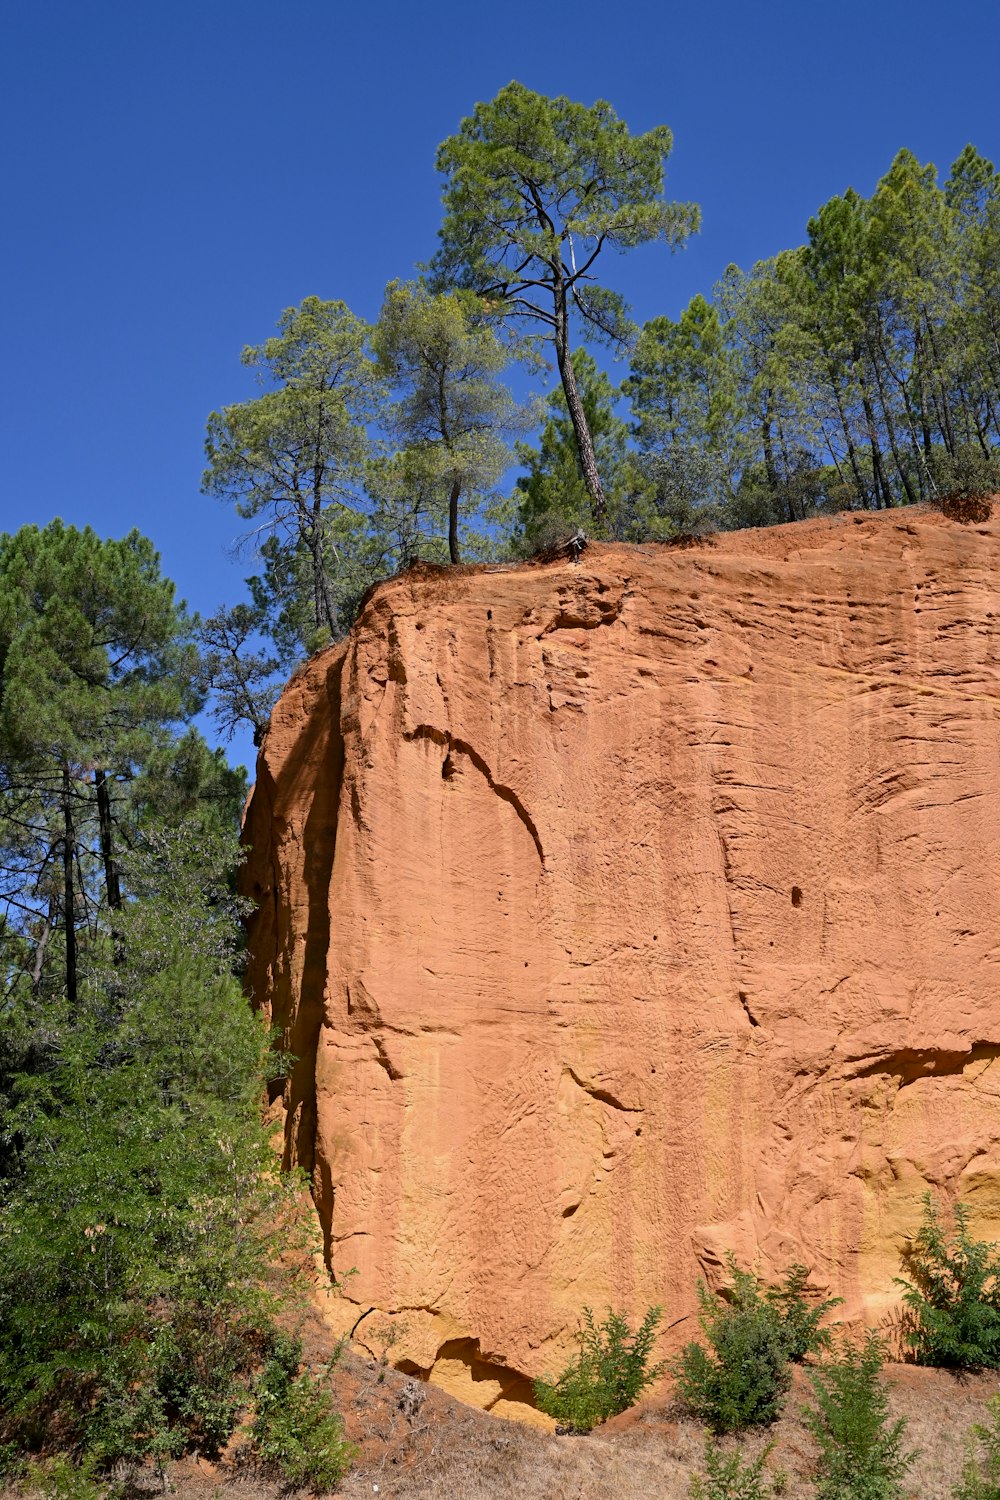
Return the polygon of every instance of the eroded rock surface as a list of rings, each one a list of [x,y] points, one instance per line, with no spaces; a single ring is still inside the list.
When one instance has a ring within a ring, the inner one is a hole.
[[[285,690],[263,748],[248,823],[248,885],[257,898],[249,981],[299,1059],[283,1093],[288,1154],[310,1169],[334,1269],[350,1269],[344,1323],[371,1306],[397,1328],[390,1358],[498,1411],[511,1410],[527,1394],[526,1378],[560,1368],[581,1307],[664,1305],[667,1324],[693,1311],[696,1276],[715,1276],[727,1248],[769,1272],[801,1259],[824,1285],[874,1322],[894,1303],[899,1247],[928,1185],[972,1204],[977,1230],[1000,1238],[1000,596],[1000,521],[966,527],[936,514],[893,512],[720,537],[687,549],[590,547],[578,564],[408,574],[377,589],[346,644],[316,657]]]

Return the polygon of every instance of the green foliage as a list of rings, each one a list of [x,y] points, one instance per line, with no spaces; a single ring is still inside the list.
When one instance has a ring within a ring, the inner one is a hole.
[[[954,1500],[1000,1500],[1000,1397],[993,1397],[989,1404],[990,1424],[974,1424],[970,1435],[971,1439],[960,1482],[953,1490]]]
[[[580,1351],[554,1383],[536,1381],[534,1387],[536,1401],[540,1409],[570,1430],[585,1432],[632,1406],[644,1390],[657,1379],[664,1369],[662,1364],[650,1365],[650,1359],[662,1311],[659,1307],[650,1307],[634,1334],[624,1315],[610,1310],[601,1324],[596,1324],[591,1308],[584,1308],[582,1324],[576,1336]]]
[[[705,1476],[692,1475],[688,1493],[692,1500],[767,1500],[784,1492],[782,1477],[768,1475],[764,1466],[773,1445],[769,1445],[757,1459],[744,1463],[738,1452],[725,1454],[716,1442],[708,1440],[705,1451]]]
[[[0,826],[11,901],[22,914],[6,952],[0,1008],[0,1400],[6,1450],[58,1454],[36,1473],[51,1493],[87,1494],[112,1467],[164,1462],[187,1449],[218,1455],[244,1408],[278,1309],[293,1292],[277,1256],[306,1232],[296,1176],[282,1176],[259,1106],[273,1059],[268,1033],[236,982],[241,902],[233,894],[244,780],[182,720],[197,704],[186,622],[148,544],[136,536],[111,544],[56,524],[0,540]],[[66,878],[47,886],[53,863]]]
[[[374,468],[373,485],[382,501],[408,511],[417,536],[425,516],[439,533],[447,533],[450,561],[460,562],[459,516],[476,509],[494,488],[512,461],[507,439],[533,423],[534,407],[517,404],[499,379],[512,357],[485,316],[483,302],[471,293],[452,290],[434,295],[424,284],[390,282],[372,342],[382,370],[392,382],[396,399],[384,415],[385,428],[402,446],[391,462]]]
[[[590,499],[581,467],[578,448],[562,387],[548,396],[548,415],[536,447],[523,443],[517,446],[517,457],[527,471],[516,480],[523,548],[529,552],[545,546],[550,536],[564,538],[579,528],[594,535]],[[607,503],[607,516],[600,535],[625,535],[631,520],[630,508],[637,477],[627,455],[628,425],[614,412],[618,391],[588,352],[578,349],[571,358],[580,398],[590,431]]]
[[[718,1433],[732,1432],[775,1421],[780,1412],[781,1403],[791,1383],[790,1354],[791,1339],[782,1305],[771,1300],[757,1277],[738,1267],[732,1254],[728,1258],[730,1283],[725,1296],[711,1291],[699,1280],[700,1323],[706,1343],[690,1342],[677,1357],[672,1366],[679,1401]]]
[[[349,1470],[356,1449],[344,1439],[342,1420],[333,1407],[327,1382],[332,1363],[319,1377],[298,1369],[301,1347],[296,1339],[277,1339],[271,1356],[257,1382],[255,1396],[256,1413],[250,1431],[251,1450],[264,1469],[281,1477],[291,1487],[310,1487],[319,1493],[334,1489]]]
[[[587,419],[576,386],[570,346],[570,324],[574,320],[588,337],[623,349],[633,333],[627,307],[620,294],[598,284],[593,268],[604,248],[625,249],[658,240],[677,248],[699,224],[696,207],[663,200],[664,163],[673,141],[665,125],[634,137],[605,100],[588,107],[563,97],[549,98],[512,81],[487,103],[482,103],[438,149],[437,165],[444,178],[441,245],[431,265],[439,284],[469,287],[494,306],[499,316],[528,325],[536,335],[553,343],[594,521],[603,525],[606,502]]]
[[[1000,1368],[1000,1258],[996,1256],[997,1245],[975,1239],[969,1231],[969,1210],[965,1204],[955,1204],[951,1229],[942,1224],[939,1210],[929,1192],[924,1195],[921,1225],[904,1251],[902,1260],[910,1278],[896,1278],[912,1318],[906,1337],[918,1363],[957,1369]]]
[[[259,636],[267,628],[267,612],[263,605],[245,604],[222,608],[200,625],[199,637],[202,648],[202,682],[212,695],[212,717],[216,727],[227,740],[231,740],[237,726],[244,722],[252,728],[255,746],[261,744],[281,683],[281,661],[271,652],[259,649]]]
[[[935,447],[928,458],[928,466],[936,497],[940,500],[953,498],[970,499],[992,496],[1000,490],[1000,451],[985,451],[981,445],[968,443],[960,446],[952,453],[942,447]]]
[[[903,1494],[903,1481],[917,1454],[902,1450],[906,1419],[890,1422],[888,1400],[881,1377],[883,1350],[877,1334],[870,1333],[860,1348],[845,1342],[837,1358],[829,1360],[811,1377],[815,1404],[803,1409],[804,1420],[820,1446],[816,1500],[893,1500]]]
[[[252,1366],[275,1299],[266,1289],[269,1268],[294,1209],[289,1187],[276,1176],[268,1135],[256,1119],[268,1039],[234,984],[209,954],[185,951],[175,939],[146,954],[146,971],[120,977],[113,1034],[107,1028],[110,995],[105,985],[87,983],[81,1013],[64,1023],[59,1054],[45,1071],[18,1079],[14,1113],[23,1138],[20,1176],[5,1196],[0,1234],[0,1398],[26,1434],[45,1431],[50,1422],[105,1463],[169,1455],[189,1446],[216,1453],[231,1431],[242,1399],[241,1380]]]
[[[89,528],[79,531],[56,520],[43,529],[31,526],[0,540],[0,958],[24,1016],[58,983],[73,1001],[87,944],[108,940],[108,911],[120,911],[125,899],[120,866],[121,847],[134,810],[132,793],[138,768],[155,755],[167,753],[178,724],[198,708],[196,651],[190,639],[191,624],[160,569],[152,544],[134,531],[120,541],[102,541]]]
[[[843,1298],[811,1300],[806,1296],[809,1278],[809,1269],[800,1263],[794,1263],[787,1270],[781,1281],[766,1287],[764,1295],[769,1304],[776,1308],[781,1316],[789,1359],[800,1363],[807,1355],[829,1350],[833,1338],[830,1329],[821,1327],[822,1320],[836,1307],[842,1304]]]
[[[93,1455],[85,1455],[78,1463],[65,1454],[59,1454],[46,1461],[29,1463],[25,1473],[25,1486],[29,1493],[40,1494],[47,1500],[102,1500],[108,1488],[97,1476],[97,1463]]]
[[[248,541],[266,566],[257,581],[257,601],[275,614],[277,638],[287,651],[315,646],[342,633],[342,616],[377,576],[379,560],[366,526],[363,481],[373,449],[367,428],[384,394],[384,381],[369,348],[370,329],[341,302],[308,297],[282,314],[277,336],[243,350],[243,362],[255,370],[265,388],[258,398],[226,407],[209,415],[203,491],[234,504],[240,517],[256,522]]]

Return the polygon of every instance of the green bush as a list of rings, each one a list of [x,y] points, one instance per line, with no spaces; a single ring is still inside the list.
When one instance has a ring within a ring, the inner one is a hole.
[[[783,1475],[768,1476],[765,1470],[765,1463],[773,1445],[769,1445],[756,1460],[744,1463],[738,1453],[724,1454],[719,1446],[710,1439],[705,1448],[705,1477],[692,1475],[689,1488],[690,1500],[769,1500],[782,1494],[784,1489]]]
[[[334,1489],[348,1471],[357,1450],[345,1440],[342,1419],[333,1406],[327,1383],[333,1360],[319,1377],[307,1371],[297,1372],[301,1349],[298,1340],[280,1337],[257,1383],[255,1416],[250,1431],[251,1451],[263,1469],[277,1475],[292,1487],[310,1487],[318,1492]]]
[[[990,1425],[974,1424],[970,1436],[970,1448],[963,1469],[961,1481],[953,1490],[954,1500],[1000,1500],[1000,1397],[994,1397],[990,1402]],[[975,1451],[977,1443],[979,1452]]]
[[[842,1297],[811,1301],[805,1296],[809,1275],[808,1268],[798,1262],[789,1267],[781,1281],[765,1288],[765,1299],[780,1313],[785,1334],[788,1357],[794,1362],[801,1362],[807,1354],[825,1351],[831,1347],[831,1330],[820,1326],[825,1316],[843,1302]]]
[[[936,493],[942,499],[967,499],[991,496],[1000,489],[1000,455],[995,450],[987,454],[977,442],[958,445],[953,455],[942,447],[935,447],[931,452],[928,467]]]
[[[774,1421],[779,1414],[782,1400],[791,1383],[790,1337],[783,1308],[768,1298],[767,1290],[756,1276],[739,1268],[731,1254],[728,1258],[730,1284],[725,1294],[711,1292],[702,1280],[698,1283],[699,1319],[707,1346],[693,1341],[683,1349],[672,1365],[678,1397],[683,1404],[717,1433],[732,1432]]]
[[[928,1192],[924,1197],[922,1224],[901,1257],[910,1279],[896,1278],[911,1317],[905,1335],[918,1363],[954,1369],[1000,1368],[1000,1261],[995,1254],[998,1245],[974,1239],[968,1229],[969,1208],[959,1202],[954,1206],[952,1228],[943,1227],[937,1207]]]
[[[577,1335],[579,1354],[554,1383],[538,1380],[534,1386],[536,1401],[540,1409],[570,1430],[584,1432],[632,1406],[643,1390],[655,1381],[664,1369],[663,1364],[649,1365],[661,1312],[660,1307],[650,1307],[638,1330],[633,1333],[624,1315],[610,1310],[601,1324],[595,1324],[591,1308],[584,1308],[582,1325]]]
[[[902,1482],[916,1455],[902,1450],[906,1419],[889,1422],[887,1395],[881,1377],[884,1354],[878,1334],[870,1333],[860,1347],[844,1343],[838,1357],[829,1361],[811,1377],[816,1405],[803,1407],[804,1422],[821,1447],[817,1475],[816,1500],[894,1500],[903,1494]]]
[[[107,1487],[96,1478],[97,1460],[92,1456],[85,1456],[78,1464],[67,1455],[61,1454],[45,1461],[33,1461],[26,1465],[25,1485],[29,1493],[40,1494],[47,1500],[102,1500]]]
[[[260,1122],[259,1101],[268,1062],[268,1034],[227,972],[231,954],[211,926],[176,911],[165,897],[160,904],[136,902],[120,915],[128,962],[87,973],[76,1009],[51,1001],[46,1025],[60,1041],[13,1079],[11,1115],[20,1136],[16,1168],[0,1181],[0,1404],[6,1437],[24,1452],[40,1447],[94,1455],[102,1472],[118,1464],[162,1463],[190,1449],[214,1456],[229,1438],[248,1395],[278,1303],[292,1293],[276,1266],[282,1246],[305,1230],[294,1177],[280,1177],[268,1129]]]

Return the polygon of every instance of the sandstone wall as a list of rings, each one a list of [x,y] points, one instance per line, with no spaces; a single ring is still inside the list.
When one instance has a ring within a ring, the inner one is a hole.
[[[334,1269],[350,1269],[344,1323],[372,1305],[398,1325],[392,1357],[482,1404],[509,1411],[532,1376],[561,1368],[580,1307],[664,1305],[667,1323],[693,1312],[696,1275],[715,1276],[727,1247],[769,1272],[799,1258],[857,1314],[876,1320],[891,1306],[901,1235],[916,1224],[927,1186],[972,1204],[977,1228],[1000,1238],[1000,771],[999,522],[966,527],[934,514],[895,512],[720,537],[687,549],[591,547],[579,563],[407,575],[376,591],[346,644],[316,657],[285,690],[263,748],[248,823],[248,886],[258,900],[249,980],[299,1059],[282,1096],[289,1156],[310,1168]]]

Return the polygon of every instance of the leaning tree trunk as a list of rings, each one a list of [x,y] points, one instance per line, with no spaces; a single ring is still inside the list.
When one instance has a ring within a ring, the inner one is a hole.
[[[557,362],[573,428],[583,478],[591,500],[594,523],[602,525],[606,517],[607,505],[598,469],[591,433],[577,385],[569,350],[567,316],[564,296],[560,297],[557,291],[557,305],[555,335]]]

